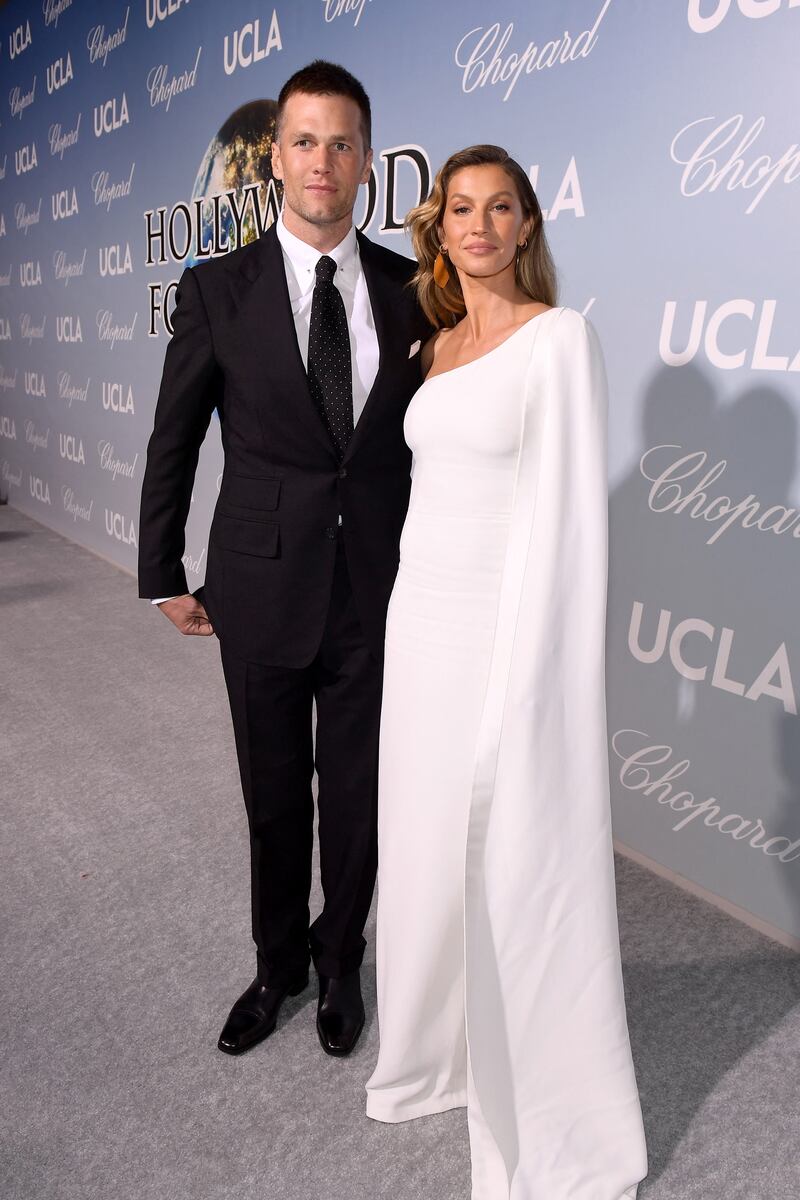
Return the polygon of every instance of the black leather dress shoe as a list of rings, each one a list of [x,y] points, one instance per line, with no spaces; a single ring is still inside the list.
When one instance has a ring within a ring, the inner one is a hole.
[[[273,1032],[276,1026],[279,1009],[286,997],[300,994],[308,985],[308,971],[282,987],[264,986],[257,977],[236,1002],[232,1008],[218,1041],[218,1049],[227,1054],[238,1055],[253,1047]]]
[[[356,970],[336,979],[319,974],[319,996],[317,1022],[317,1030],[322,1047],[329,1055],[342,1056],[349,1054],[354,1048],[365,1023],[365,1013],[360,984],[360,970]]]

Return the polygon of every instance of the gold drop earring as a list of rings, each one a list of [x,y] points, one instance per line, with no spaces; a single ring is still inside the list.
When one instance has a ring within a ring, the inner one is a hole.
[[[433,266],[433,273],[434,281],[439,288],[444,289],[451,277],[443,256],[446,251],[446,247],[440,244],[440,249]]]

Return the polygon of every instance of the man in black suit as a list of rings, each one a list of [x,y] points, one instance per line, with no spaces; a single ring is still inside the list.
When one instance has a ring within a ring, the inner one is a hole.
[[[154,600],[182,633],[218,635],[250,828],[253,935],[257,948],[257,975],[232,1009],[217,1045],[226,1053],[240,1054],[273,1032],[282,1000],[306,988],[310,958],[319,974],[317,1028],[324,1050],[337,1056],[352,1051],[365,1021],[359,971],[377,864],[377,756],[385,615],[398,563],[399,538],[408,503],[410,458],[401,430],[405,410],[420,381],[420,343],[429,331],[408,285],[417,265],[358,234],[351,220],[359,185],[369,180],[372,159],[369,99],[360,83],[343,68],[317,60],[290,78],[279,95],[272,173],[285,184],[282,215],[260,240],[183,272],[176,295],[173,336],[167,350],[142,489],[139,556],[140,595]],[[210,532],[205,587],[189,595],[182,560],[185,526],[199,451],[215,407],[219,412],[225,464]],[[324,907],[309,926],[313,823],[312,776],[318,774],[319,841]],[[312,702],[317,708],[316,743],[312,743]]]

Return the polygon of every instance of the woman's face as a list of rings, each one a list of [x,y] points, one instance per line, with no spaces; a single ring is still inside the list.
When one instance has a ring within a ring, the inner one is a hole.
[[[462,168],[452,176],[438,233],[452,263],[464,274],[479,278],[488,278],[513,265],[518,248],[526,239],[531,222],[524,217],[515,183],[501,166],[489,164]]]

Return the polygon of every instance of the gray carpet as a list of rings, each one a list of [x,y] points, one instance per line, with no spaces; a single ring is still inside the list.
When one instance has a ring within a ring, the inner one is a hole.
[[[315,1038],[313,989],[286,1005],[277,1034],[239,1060],[220,1055],[214,1043],[231,1003],[251,978],[246,828],[215,639],[182,639],[160,614],[138,599],[132,578],[7,507],[0,509],[0,736],[2,947],[0,1090],[0,1196],[5,1200],[389,1200],[469,1200],[468,1142],[464,1110],[393,1127],[365,1118],[363,1086],[377,1055],[372,927],[365,975],[369,1025],[351,1060],[327,1059]],[[800,1079],[800,958],[627,860],[617,860],[619,907],[631,1031],[652,1169],[639,1195],[647,1200],[792,1200],[800,1194],[798,1090]]]

